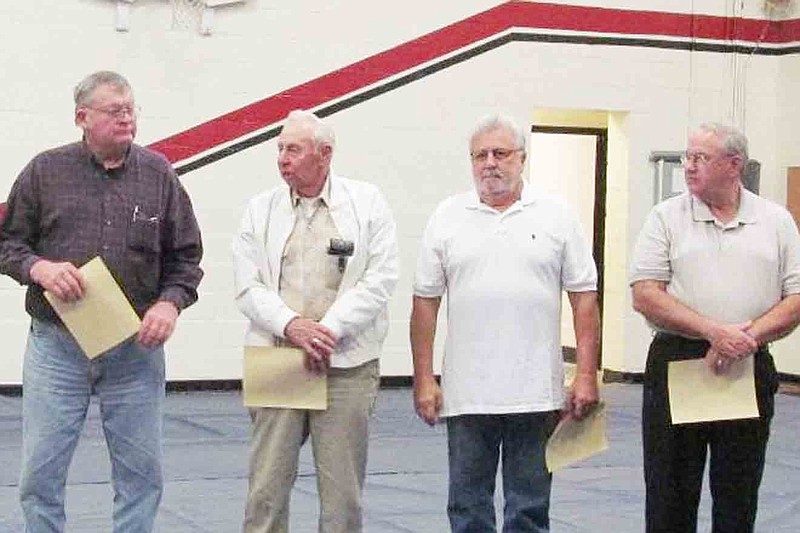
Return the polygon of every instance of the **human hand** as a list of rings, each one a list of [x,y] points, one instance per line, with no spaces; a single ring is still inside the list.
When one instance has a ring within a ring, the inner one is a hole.
[[[748,322],[737,324],[726,324],[715,327],[708,339],[711,343],[711,347],[717,354],[719,358],[735,360],[743,358],[756,352],[758,348],[757,342],[751,335],[747,333],[747,329],[751,327],[752,322]]]
[[[86,289],[85,280],[79,269],[69,262],[55,262],[44,259],[40,259],[30,267],[29,278],[59,299],[68,302],[76,301],[82,298]]]
[[[170,337],[174,330],[178,315],[178,309],[174,303],[167,301],[156,301],[146,312],[143,318],[137,338],[138,342],[148,349],[152,349],[163,344]]]
[[[441,388],[432,375],[429,377],[420,379],[414,378],[414,405],[417,415],[428,425],[433,426],[439,419],[439,413],[441,409],[443,398]]]
[[[712,372],[717,375],[724,375],[729,371],[734,362],[748,356],[738,357],[723,357],[711,347],[707,352],[704,358],[705,363]]]
[[[330,329],[315,321],[300,317],[294,317],[287,325],[284,332],[287,339],[295,346],[302,349],[304,353],[304,364],[307,370],[320,374],[326,372],[330,365],[330,358],[338,340],[335,335]]]
[[[579,420],[588,415],[599,401],[599,396],[596,373],[577,373],[567,394],[566,406],[562,412],[562,416],[568,416],[574,419]]]

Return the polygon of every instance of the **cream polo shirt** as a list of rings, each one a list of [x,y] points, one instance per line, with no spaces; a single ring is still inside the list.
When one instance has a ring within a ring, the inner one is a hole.
[[[757,318],[789,294],[800,293],[800,237],[791,215],[781,206],[742,189],[739,210],[735,218],[725,225],[716,220],[707,205],[688,193],[664,201],[652,209],[640,233],[634,250],[629,277],[630,284],[642,280],[666,281],[668,294],[704,316],[727,323],[740,323]]]
[[[443,398],[442,416],[465,414],[496,414],[546,411],[561,408],[564,402],[562,354],[560,336],[562,289],[573,292],[596,291],[597,276],[588,241],[583,237],[577,217],[569,207],[555,198],[538,195],[526,184],[520,200],[501,213],[481,203],[474,191],[450,197],[440,204],[429,220],[421,245],[414,284],[414,294],[423,297],[440,297],[447,293],[447,336],[442,374]]]

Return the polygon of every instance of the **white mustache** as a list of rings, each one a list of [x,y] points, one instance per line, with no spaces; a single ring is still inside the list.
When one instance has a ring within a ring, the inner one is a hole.
[[[485,169],[481,174],[481,178],[497,178],[502,179],[506,177],[499,169]]]

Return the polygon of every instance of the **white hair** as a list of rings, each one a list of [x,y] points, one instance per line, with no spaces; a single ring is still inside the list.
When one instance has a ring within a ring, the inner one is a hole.
[[[499,129],[505,130],[511,133],[514,137],[516,141],[516,148],[520,149],[524,154],[526,151],[526,143],[527,133],[512,119],[506,115],[494,114],[483,117],[473,129],[469,138],[471,144],[478,135]]]
[[[722,144],[729,155],[740,155],[745,163],[749,159],[748,148],[748,139],[740,130],[732,126],[720,123],[711,122],[701,124],[698,128],[698,131],[710,133],[716,136]]]
[[[291,123],[301,124],[310,127],[315,147],[318,149],[323,146],[329,146],[333,152],[335,145],[335,136],[332,127],[310,111],[297,109],[292,111],[288,114],[284,125]]]

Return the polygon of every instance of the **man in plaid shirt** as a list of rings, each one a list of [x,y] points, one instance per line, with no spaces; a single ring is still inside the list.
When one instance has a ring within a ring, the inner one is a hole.
[[[112,464],[114,531],[151,532],[162,492],[161,453],[161,408],[165,384],[163,343],[171,336],[180,311],[195,302],[202,273],[199,264],[202,254],[200,232],[189,198],[165,157],[132,143],[136,133],[137,112],[129,83],[119,74],[103,71],[87,76],[75,89],[75,123],[83,130],[83,140],[40,153],[24,168],[11,189],[0,234],[0,271],[27,286],[25,309],[32,318],[23,370],[23,453],[20,496],[27,531],[43,533],[64,531],[65,523],[64,501],[67,472],[83,426],[91,395],[96,393]],[[143,320],[139,334],[92,360],[86,357],[44,297],[44,290],[63,301],[80,301],[87,287],[78,267],[96,256],[101,256]]]

